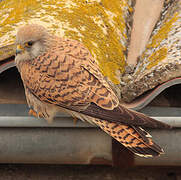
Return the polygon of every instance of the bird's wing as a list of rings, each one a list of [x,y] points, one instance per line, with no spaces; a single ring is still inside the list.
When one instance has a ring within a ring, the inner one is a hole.
[[[118,99],[104,79],[102,75],[99,71],[97,64],[93,61],[89,51],[85,48],[79,43],[75,41],[68,41],[64,40],[48,52],[31,61],[24,62],[21,66],[21,75],[25,85],[29,88],[31,92],[41,100],[46,101],[53,104],[59,105],[63,103],[66,106],[73,106],[71,107],[88,105],[92,102],[105,109],[113,109],[119,105],[119,101]],[[88,72],[91,71],[91,73]]]
[[[98,118],[106,120],[112,122],[116,122],[134,125],[143,125],[151,127],[169,127],[164,124],[137,112],[131,111],[120,105],[118,99],[114,93],[106,82],[103,77],[99,71],[98,67],[92,59],[90,53],[82,45],[78,44],[76,45],[70,41],[58,45],[54,49],[43,55],[33,60],[22,63],[21,68],[21,74],[24,84],[29,90],[32,94],[36,96],[39,100],[59,106],[63,107],[70,110],[80,112],[87,115]]]

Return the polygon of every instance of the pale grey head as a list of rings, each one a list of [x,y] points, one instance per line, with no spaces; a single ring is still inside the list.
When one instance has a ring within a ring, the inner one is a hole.
[[[16,40],[16,54],[15,61],[17,64],[21,61],[24,61],[33,59],[44,53],[50,44],[51,35],[48,32],[43,26],[35,24],[30,24],[32,25],[26,25],[20,28],[17,33]]]

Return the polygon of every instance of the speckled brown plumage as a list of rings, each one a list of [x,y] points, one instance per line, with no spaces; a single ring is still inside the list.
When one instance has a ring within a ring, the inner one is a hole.
[[[107,133],[110,135],[126,147],[131,151],[136,154],[140,156],[146,157],[157,156],[163,153],[163,150],[157,145],[153,142],[150,135],[145,131],[142,128],[138,127],[123,125],[115,123],[109,123],[108,121],[104,121],[96,119],[94,122],[96,124]]]
[[[163,152],[147,135],[144,130],[143,130],[138,127],[131,126],[134,125],[138,126],[142,125],[150,127],[168,128],[169,126],[146,116],[140,113],[129,110],[120,105],[119,100],[102,75],[98,66],[88,50],[78,41],[60,38],[53,36],[48,36],[48,37],[39,42],[47,42],[45,50],[40,53],[40,55],[35,58],[25,60],[21,60],[21,55],[16,57],[16,62],[24,84],[27,101],[30,108],[34,110],[37,114],[42,116],[50,122],[57,113],[61,111],[65,111],[76,117],[96,124],[113,137],[133,152],[145,157],[158,155]],[[29,36],[32,41],[33,31],[37,31],[36,25],[33,25],[33,29],[30,24],[27,30],[26,27],[18,33],[17,40],[21,44],[25,43],[22,39],[22,34],[26,34],[23,36]],[[30,47],[26,51],[31,51]],[[112,126],[116,126],[115,131]]]
[[[32,92],[42,100],[53,104],[60,105],[63,101],[63,104],[68,106],[87,105],[91,102],[93,102],[106,109],[113,109],[117,106],[119,102],[117,98],[104,80],[97,67],[89,52],[79,43],[75,41],[65,40],[57,38],[56,40],[56,46],[52,47],[52,49],[41,56],[31,61],[26,61],[21,65],[22,77],[25,83]],[[101,98],[105,98],[102,101]]]

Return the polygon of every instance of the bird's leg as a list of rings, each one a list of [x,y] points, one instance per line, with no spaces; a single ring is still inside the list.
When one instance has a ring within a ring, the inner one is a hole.
[[[78,120],[78,118],[74,116],[72,116],[73,118],[73,123],[76,124]]]
[[[32,109],[29,110],[29,115],[32,116],[39,118],[43,118],[43,114],[40,112],[37,113],[37,112]]]

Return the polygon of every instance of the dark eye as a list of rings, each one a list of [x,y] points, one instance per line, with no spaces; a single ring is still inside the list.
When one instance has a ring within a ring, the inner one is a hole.
[[[29,41],[27,44],[29,45],[27,46],[32,46],[33,45],[33,41]]]
[[[30,41],[26,43],[25,44],[26,47],[31,47],[32,46],[34,42],[32,41]]]

